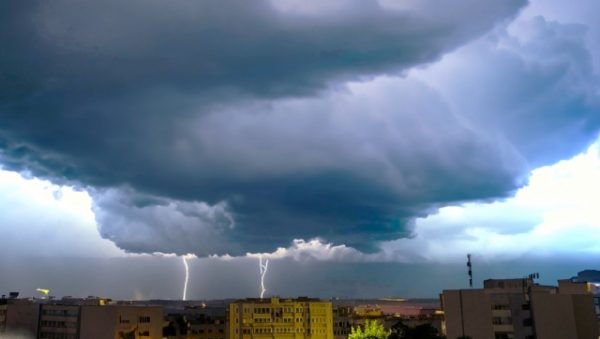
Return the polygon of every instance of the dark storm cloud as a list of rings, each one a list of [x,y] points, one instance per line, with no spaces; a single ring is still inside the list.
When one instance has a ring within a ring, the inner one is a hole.
[[[151,197],[146,197],[130,190],[109,189],[101,193],[95,194],[94,209],[97,223],[101,226],[100,231],[101,236],[114,242],[117,246],[131,252],[145,253],[150,252],[175,253],[179,254],[196,253],[200,255],[207,255],[215,253],[221,253],[225,250],[235,253],[240,253],[239,245],[230,241],[227,236],[234,226],[234,221],[225,203],[220,203],[213,206],[197,202],[176,201],[171,199],[159,199]]]
[[[430,74],[443,74],[435,80],[443,95],[453,99],[452,104],[468,119],[481,128],[503,136],[510,141],[523,156],[535,167],[553,163],[582,150],[596,139],[600,123],[598,87],[600,78],[593,68],[593,57],[586,45],[587,26],[579,24],[566,24],[545,20],[542,16],[518,22],[512,30],[520,32],[513,36],[504,31],[495,38],[501,41],[485,41],[468,47],[452,56],[447,65],[442,64],[432,67]]]
[[[514,14],[524,1],[492,1],[482,4],[478,1],[464,0],[453,4],[445,16],[425,12],[430,8],[399,11],[385,10],[375,1],[347,1],[337,13],[313,14],[280,11],[264,0],[250,2],[230,0],[216,2],[160,1],[89,1],[24,2],[3,4],[3,42],[8,51],[3,54],[3,83],[11,92],[6,96],[26,98],[34,93],[48,100],[65,101],[56,94],[69,95],[68,105],[81,104],[110,95],[112,101],[127,95],[148,95],[150,91],[174,88],[182,92],[220,89],[270,96],[311,93],[337,78],[354,78],[391,70],[400,71],[414,65],[434,60],[442,54],[489,29],[498,21]],[[465,21],[461,8],[478,14]]]
[[[515,188],[523,166],[522,160],[507,144],[493,140],[462,125],[435,94],[417,82],[387,83],[388,89],[399,94],[392,98],[380,98],[366,107],[360,107],[369,95],[338,93],[327,99],[284,100],[276,103],[247,105],[214,112],[188,121],[188,126],[181,128],[178,142],[187,146],[172,148],[155,166],[163,173],[152,173],[147,181],[143,172],[131,182],[135,185],[148,187],[154,192],[167,192],[170,197],[162,202],[149,200],[130,190],[95,191],[95,211],[103,234],[124,249],[141,252],[166,251],[165,245],[178,254],[192,252],[202,255],[214,253],[238,254],[246,250],[272,251],[276,246],[287,246],[292,239],[317,237],[367,250],[377,242],[410,235],[406,225],[409,220],[435,206],[457,201],[495,197]],[[212,217],[205,215],[216,208],[236,222],[229,227],[213,226]],[[185,202],[199,197],[222,207]],[[195,215],[181,213],[182,208],[196,211]],[[407,107],[394,107],[396,99],[402,101]],[[173,170],[167,181],[163,176]],[[243,245],[237,249],[231,243]]]
[[[452,8],[430,12],[430,4],[400,11],[381,8],[376,2],[354,1],[343,4],[343,12],[285,12],[264,1],[223,1],[217,2],[157,1],[27,1],[0,3],[0,142],[3,167],[39,176],[95,187],[95,211],[102,235],[127,250],[139,252],[159,251],[239,254],[249,250],[267,251],[298,238],[318,237],[368,250],[378,241],[408,236],[407,221],[437,205],[472,199],[485,199],[504,195],[517,187],[525,163],[507,142],[490,137],[466,125],[431,89],[411,80],[388,90],[388,96],[374,99],[367,94],[339,92],[325,95],[324,90],[342,81],[362,79],[386,72],[400,73],[411,67],[432,61],[515,14],[524,1],[461,1],[452,3]]]

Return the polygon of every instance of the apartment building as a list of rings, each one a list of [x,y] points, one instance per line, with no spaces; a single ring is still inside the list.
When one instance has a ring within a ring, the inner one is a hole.
[[[20,299],[8,300],[0,305],[0,333],[18,333],[41,339],[84,339],[88,338],[101,339],[129,338],[136,339],[162,339],[163,322],[162,308],[158,306],[141,306],[110,303],[108,299],[96,298],[64,298],[59,300],[37,299]]]
[[[581,293],[562,293],[558,287],[537,285],[530,277],[525,279],[492,279],[484,281],[484,289],[444,290],[440,298],[445,315],[447,337],[453,339],[464,335],[476,339],[598,339],[598,328],[592,295]]]
[[[195,307],[188,307],[178,310],[167,310],[166,321],[167,325],[162,332],[165,339],[226,339],[228,327],[226,312],[225,308],[215,308],[207,307],[203,308]]]
[[[38,326],[38,338],[43,339],[79,339],[81,306],[73,304],[50,303],[48,304],[39,304],[40,312],[40,316]]]
[[[2,298],[0,301],[0,336],[1,338],[3,333],[18,333],[27,336],[35,336],[38,332],[39,305],[32,303],[27,300]]]
[[[282,338],[333,339],[332,302],[309,298],[285,299],[274,297],[269,299],[248,299],[232,302],[229,306],[229,332],[230,338],[248,339],[255,338]]]

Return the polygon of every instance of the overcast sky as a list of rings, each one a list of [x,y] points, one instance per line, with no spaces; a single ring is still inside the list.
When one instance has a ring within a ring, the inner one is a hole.
[[[180,256],[189,254],[191,277],[188,298],[252,297],[259,292],[258,255],[270,259],[266,294],[333,296],[435,296],[444,288],[464,287],[466,253],[474,254],[477,284],[489,277],[520,277],[538,270],[547,284],[593,266],[600,254],[600,24],[593,14],[600,12],[598,1],[518,0],[459,0],[444,4],[434,0],[334,0],[311,2],[296,0],[225,0],[218,3],[180,0],[32,1],[0,2],[0,234],[0,289],[32,294],[36,287],[50,288],[57,295],[106,295],[121,298],[180,298],[184,268]]]

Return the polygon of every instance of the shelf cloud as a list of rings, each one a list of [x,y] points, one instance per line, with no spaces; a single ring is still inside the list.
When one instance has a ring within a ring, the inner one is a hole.
[[[596,138],[600,120],[597,82],[584,27],[537,18],[514,21],[527,2],[519,0],[460,0],[447,5],[433,1],[407,2],[402,7],[386,1],[332,1],[311,5],[296,1],[222,1],[218,3],[182,1],[60,1],[11,1],[0,5],[0,161],[2,168],[88,190],[93,200],[93,209],[100,234],[127,252],[211,255],[241,255],[316,244],[293,239],[320,239],[338,253],[378,252],[382,243],[415,236],[414,221],[443,206],[508,197],[526,183],[530,169],[574,155]]]

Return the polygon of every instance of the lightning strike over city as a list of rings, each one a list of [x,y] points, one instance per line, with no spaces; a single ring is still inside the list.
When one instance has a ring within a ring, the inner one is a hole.
[[[189,268],[186,256],[181,256],[184,267],[185,274],[184,281],[182,296],[182,300],[187,300],[187,291],[189,279]]]
[[[0,4],[0,338],[91,338],[246,339],[253,337],[316,339],[436,339],[479,338],[598,339],[600,332],[600,98],[600,0],[404,0],[213,0],[6,0]]]
[[[267,259],[266,258],[263,264],[263,258],[261,254],[259,257],[259,265],[260,281],[260,285],[261,289],[260,292],[260,297],[262,300],[266,291],[265,284],[265,279],[268,269],[269,260]]]

